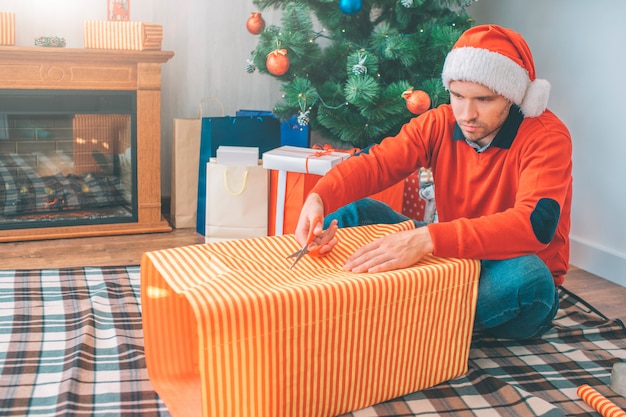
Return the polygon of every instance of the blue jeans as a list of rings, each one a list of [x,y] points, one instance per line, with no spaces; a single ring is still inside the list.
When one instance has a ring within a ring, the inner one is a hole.
[[[539,336],[548,331],[559,307],[559,296],[549,269],[535,254],[502,260],[481,260],[481,268],[474,331],[478,333],[483,332],[495,337],[511,339],[527,339]],[[392,224],[412,219],[393,210],[387,204],[371,199],[364,199],[349,204],[326,216],[324,228],[328,227],[331,220],[336,219],[340,228],[374,224]],[[417,227],[424,227],[425,223],[413,220]]]

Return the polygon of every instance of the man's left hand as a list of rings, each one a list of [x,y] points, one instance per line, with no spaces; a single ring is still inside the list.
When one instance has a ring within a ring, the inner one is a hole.
[[[358,272],[382,272],[409,267],[415,264],[425,256],[433,253],[433,245],[431,237],[427,227],[421,227],[413,230],[403,231],[391,234],[371,242],[360,248],[352,255],[347,260],[343,269],[347,271]]]

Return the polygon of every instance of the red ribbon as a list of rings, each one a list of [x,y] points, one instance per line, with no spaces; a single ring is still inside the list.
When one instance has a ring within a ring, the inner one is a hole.
[[[309,158],[316,157],[321,157],[325,155],[329,155],[334,152],[338,152],[347,153],[351,156],[353,156],[357,153],[360,152],[360,148],[342,149],[334,149],[331,145],[327,144],[322,145],[314,144],[311,148],[317,150],[313,155],[307,157],[305,163],[305,171],[308,175],[309,171],[308,168],[308,164]]]

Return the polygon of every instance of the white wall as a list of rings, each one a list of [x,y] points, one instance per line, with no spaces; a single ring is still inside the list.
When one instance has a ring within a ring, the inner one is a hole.
[[[135,17],[131,9],[131,19],[157,22],[164,25],[163,49],[176,52],[174,58],[163,67],[162,90],[162,130],[163,134],[162,167],[170,167],[172,118],[197,117],[200,100],[207,97],[217,98],[223,105],[225,114],[234,115],[237,109],[254,109],[271,110],[274,104],[280,97],[279,84],[271,77],[257,73],[249,74],[245,71],[246,62],[256,45],[257,37],[249,33],[245,27],[246,21],[252,11],[256,11],[251,1],[211,0],[132,0],[131,7],[136,9],[141,6],[147,15]],[[164,169],[162,173],[163,195],[170,195],[170,172]],[[219,115],[219,109],[209,104],[204,107],[204,115]],[[275,13],[263,15],[269,23]]]
[[[626,96],[626,54],[622,53],[626,40],[626,30],[621,17],[626,15],[626,3],[622,0],[604,0],[600,2],[585,0],[478,0],[468,9],[478,23],[496,23],[511,27],[524,35],[533,50],[538,76],[552,83],[550,106],[570,128],[574,143],[574,201],[572,217],[572,264],[626,286],[626,139],[621,136]],[[163,49],[175,51],[175,57],[163,67],[162,133],[162,173],[163,195],[169,195],[170,179],[171,120],[175,117],[195,117],[200,98],[210,96],[220,98],[228,115],[240,108],[270,109],[280,96],[279,85],[269,76],[244,72],[245,61],[257,40],[246,31],[245,22],[253,8],[252,0],[131,0],[131,19],[164,24]],[[0,0],[0,10],[17,12],[17,45],[32,45],[35,36],[52,35],[65,37],[69,47],[83,47],[83,20],[106,18],[106,0]],[[263,14],[268,23],[279,23],[279,14]]]
[[[622,0],[605,0],[598,2],[583,0],[478,0],[469,10],[478,23],[495,23],[511,27],[524,35],[533,52],[538,76],[551,82],[552,88],[549,106],[568,126],[572,134],[574,151],[574,187],[571,236],[571,263],[588,271],[626,286],[626,139],[621,131],[626,120],[626,55],[623,48],[626,43],[626,28],[623,24],[623,17],[626,13],[626,3]]]

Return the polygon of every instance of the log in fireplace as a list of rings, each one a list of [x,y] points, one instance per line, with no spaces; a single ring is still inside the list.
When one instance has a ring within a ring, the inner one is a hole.
[[[161,65],[173,56],[172,52],[152,51],[122,51],[20,47],[0,47],[0,242],[56,238],[170,231],[171,227],[161,215],[160,172],[160,83]]]

